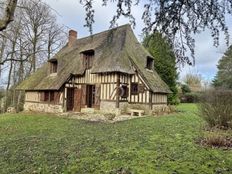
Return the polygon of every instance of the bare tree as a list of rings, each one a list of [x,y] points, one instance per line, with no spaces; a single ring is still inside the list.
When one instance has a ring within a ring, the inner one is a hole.
[[[203,83],[202,76],[200,74],[194,73],[189,73],[187,74],[186,74],[183,80],[189,87],[190,88],[192,92],[197,92],[202,91],[202,81]]]
[[[38,63],[42,63],[52,56],[58,48],[59,49],[64,43],[64,27],[57,24],[56,17],[52,13],[52,11],[49,6],[39,0],[34,1],[24,0],[18,5],[24,8],[17,8],[17,15],[15,19],[16,21],[12,23],[13,27],[17,27],[13,25],[20,19],[20,24],[23,28],[20,34],[22,38],[20,44],[24,44],[20,46],[25,48],[22,49],[24,54],[23,59],[24,61],[31,64],[31,71],[35,72]],[[12,60],[9,56],[5,56],[5,58],[0,59],[0,65],[1,65]],[[0,33],[2,38],[8,37],[10,39],[8,33]],[[12,58],[17,62],[23,61],[17,58]],[[19,52],[19,48],[15,51],[18,53]],[[17,43],[18,47],[19,43]],[[3,43],[5,42],[0,42]]]
[[[43,41],[43,37],[45,34],[47,30],[47,26],[49,25],[50,17],[51,17],[49,7],[41,2],[42,1],[24,1],[22,5],[26,7],[22,14],[24,19],[23,23],[28,25],[25,25],[25,31],[27,39],[32,47],[30,49],[32,54],[30,58],[32,71],[35,72],[36,68],[36,57],[38,53],[42,50],[44,42]]]
[[[1,43],[0,52],[0,78],[1,76],[2,71],[1,66],[1,62],[2,62],[4,58],[4,54],[6,46],[6,39],[7,41],[6,37],[1,37],[0,45]]]
[[[5,111],[9,105],[15,106],[18,111],[23,98],[23,93],[15,90],[15,86],[23,80],[29,75],[36,70],[40,63],[46,62],[50,57],[54,55],[55,51],[61,47],[63,43],[64,36],[63,27],[57,24],[56,17],[52,13],[51,9],[44,3],[39,0],[34,1],[24,0],[19,3],[19,6],[24,8],[16,8],[16,14],[14,20],[7,28],[7,29],[0,33],[0,70],[4,67],[4,76],[7,76],[6,80],[5,107]]]
[[[102,5],[105,6],[109,3],[117,3],[117,8],[112,20],[111,21],[111,27],[114,27],[118,19],[122,16],[129,18],[134,27],[136,23],[134,16],[132,14],[132,7],[141,4],[144,6],[144,11],[142,17],[145,24],[144,32],[147,33],[153,30],[157,30],[167,36],[175,49],[175,53],[177,58],[177,61],[183,63],[194,64],[195,60],[195,41],[192,35],[203,31],[207,28],[211,30],[211,34],[214,40],[214,45],[219,46],[219,36],[220,30],[224,32],[226,41],[228,45],[229,39],[228,29],[225,20],[227,14],[232,14],[232,0],[212,0],[208,1],[198,0],[177,0],[173,1],[155,0],[149,0],[145,1],[137,0],[115,0],[117,1],[102,0]],[[8,3],[5,9],[4,17],[0,21],[0,31],[6,28],[6,27],[13,18],[17,0],[8,0]],[[94,22],[94,15],[93,0],[78,0],[82,4],[86,11],[86,22],[85,26],[89,28],[90,33],[92,33],[92,26]],[[191,54],[192,60],[185,54],[189,48]]]
[[[111,21],[110,20],[111,26],[109,27],[114,27],[117,23],[118,19],[123,16],[130,19],[129,20],[133,27],[136,23],[135,17],[134,19],[132,8],[135,6],[140,5],[144,7],[142,18],[146,27],[143,30],[145,34],[146,34],[152,31],[158,31],[166,35],[172,45],[175,49],[175,53],[178,62],[183,63],[194,64],[195,60],[194,54],[195,46],[195,41],[193,37],[194,34],[199,33],[207,29],[211,30],[211,35],[214,40],[214,45],[217,46],[219,45],[219,37],[220,31],[224,32],[226,43],[228,44],[229,40],[228,27],[226,23],[226,15],[232,15],[232,0],[114,0],[116,1],[108,0],[102,0],[102,5],[106,6],[110,3],[116,3],[117,8],[113,17]],[[94,0],[79,0],[85,9],[86,13],[86,22],[85,26],[89,28],[90,33],[92,33],[92,26],[94,22],[94,8],[93,6]],[[186,55],[187,50],[190,50],[192,59]]]
[[[5,30],[9,23],[13,21],[15,11],[17,4],[17,0],[7,0],[7,5],[6,5],[2,19],[0,19],[0,31]]]
[[[52,21],[50,26],[48,26],[47,35],[47,59],[50,59],[59,48],[63,45],[65,40],[64,38],[66,38],[66,34],[65,34],[63,26],[59,26],[56,22],[56,19],[54,18],[52,18]]]

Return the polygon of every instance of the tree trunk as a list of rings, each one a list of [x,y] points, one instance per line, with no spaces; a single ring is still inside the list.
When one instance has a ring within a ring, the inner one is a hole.
[[[22,91],[19,91],[17,98],[16,111],[17,112],[21,111],[20,110],[21,99],[22,95]]]
[[[1,42],[2,46],[1,44],[0,57],[0,64],[3,60],[3,57],[6,45],[6,38],[4,37],[2,37],[2,44]],[[0,78],[1,76],[1,71],[2,73],[1,68],[1,63],[0,66]]]

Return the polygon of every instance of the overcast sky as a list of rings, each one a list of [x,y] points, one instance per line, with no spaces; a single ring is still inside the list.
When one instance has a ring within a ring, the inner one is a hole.
[[[196,42],[196,63],[195,67],[191,67],[187,65],[183,68],[181,68],[180,75],[181,79],[187,72],[200,73],[205,80],[210,80],[214,77],[217,70],[216,66],[219,59],[223,54],[227,47],[224,42],[224,37],[222,34],[221,40],[221,44],[217,49],[213,45],[213,41],[210,35],[210,31],[205,31],[205,32],[195,36]],[[71,29],[78,30],[78,38],[84,37],[89,35],[88,29],[82,26],[85,24],[85,12],[83,8],[79,3],[79,0],[43,0],[47,3],[58,13],[58,18],[59,22]],[[116,3],[112,4],[111,2],[106,8],[101,6],[103,0],[94,0],[95,16],[95,22],[93,28],[93,33],[100,32],[109,28],[109,22],[112,18],[113,14],[115,14],[116,8]],[[136,26],[134,31],[138,39],[141,40],[142,27],[144,27],[143,23],[141,19],[143,10],[143,6],[134,6],[132,12],[136,19]],[[119,25],[125,24],[129,22],[128,19],[121,18],[118,22]],[[231,34],[232,23],[232,19],[227,23],[230,27],[230,32]]]
[[[195,36],[196,42],[196,64],[193,68],[186,65],[181,71],[180,76],[183,77],[188,71],[200,73],[205,80],[210,80],[214,77],[217,70],[216,66],[219,59],[223,54],[227,47],[226,47],[223,34],[221,38],[221,43],[218,49],[213,46],[213,41],[210,35],[210,32],[207,31],[199,35]],[[84,8],[80,5],[79,0],[44,0],[44,2],[48,3],[56,12],[58,16],[58,21],[70,29],[78,30],[78,38],[84,37],[89,35],[88,29],[82,26],[85,24],[85,13]],[[108,29],[110,25],[109,22],[112,18],[113,14],[115,14],[116,8],[116,3],[112,4],[111,2],[106,8],[101,6],[103,0],[94,0],[95,18],[95,22],[93,28],[93,33],[101,32]],[[142,5],[140,6],[135,6],[132,11],[134,16],[136,19],[136,26],[134,30],[135,34],[140,41],[141,39],[142,28],[144,27],[142,20],[141,20],[143,9]],[[119,25],[125,24],[129,22],[128,19],[120,19],[118,22]],[[228,24],[230,27],[230,34],[232,27],[232,20],[228,20]]]

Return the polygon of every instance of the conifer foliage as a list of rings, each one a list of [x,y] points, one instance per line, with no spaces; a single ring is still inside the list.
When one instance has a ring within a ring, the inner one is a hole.
[[[232,44],[225,53],[224,56],[220,59],[217,68],[218,66],[218,71],[215,78],[213,82],[213,84],[215,87],[219,87],[228,89],[232,89]]]
[[[168,41],[169,40],[164,37],[163,37],[161,33],[156,32],[144,38],[143,44],[145,47],[155,59],[154,63],[155,69],[160,76],[169,87],[170,89],[173,93],[168,96],[168,103],[172,104],[176,104],[179,103],[177,86],[177,82],[178,75],[176,65],[176,60],[175,55],[171,46]]]

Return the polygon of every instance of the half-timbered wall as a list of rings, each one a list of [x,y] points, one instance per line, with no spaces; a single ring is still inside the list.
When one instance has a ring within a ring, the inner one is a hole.
[[[74,87],[81,88],[81,85],[86,84],[100,84],[101,88],[101,90],[100,97],[101,101],[116,101],[116,90],[117,74],[113,73],[91,74],[91,70],[86,70],[85,74],[82,76],[73,77],[66,85],[66,87]],[[149,94],[150,92],[147,85],[145,83],[140,75],[136,73],[133,75],[124,74],[120,73],[120,86],[123,85],[127,85],[127,86],[129,90],[129,94],[127,98],[124,98],[120,97],[120,102],[126,101],[133,104],[133,103],[140,104],[149,104]],[[152,93],[152,104],[160,104],[165,103],[167,102],[167,98],[166,94],[160,94]],[[143,88],[143,90],[139,90],[139,93],[134,95],[131,94],[131,83],[138,83],[140,88]]]
[[[26,91],[25,96],[25,102],[24,107],[25,111],[29,111],[44,112],[49,112],[54,113],[63,112],[63,94],[60,90],[60,92],[56,92],[57,94],[59,93],[59,95],[57,99],[57,102],[47,102],[41,101],[41,92],[35,91]]]
[[[66,92],[68,88],[73,88],[83,89],[83,86],[88,85],[100,85],[100,110],[109,112],[110,110],[115,111],[116,107],[117,96],[117,79],[118,73],[107,73],[95,74],[91,74],[91,69],[85,71],[85,74],[81,76],[73,76],[65,85],[65,98],[67,97]],[[151,92],[141,76],[136,72],[132,75],[120,73],[120,86],[128,86],[128,97],[120,97],[119,99],[120,103],[119,108],[132,108],[139,103],[145,109],[143,110],[148,110],[152,107],[158,105],[162,105],[167,103],[167,98],[166,94],[156,93]],[[132,83],[138,83],[138,93],[134,94],[131,93],[131,89]],[[82,105],[81,108],[87,107],[86,105]]]
[[[138,74],[134,74],[133,76],[132,74],[129,85],[129,89],[131,89],[131,83],[138,83],[140,87],[144,88],[141,92],[139,89],[139,93],[134,95],[131,94],[131,90],[129,90],[129,97],[128,101],[131,103],[149,103],[149,92],[148,88],[142,80],[141,76]]]
[[[155,104],[166,104],[167,102],[167,96],[168,95],[164,94],[153,93],[152,96],[152,103]]]
[[[86,84],[100,84],[101,91],[100,93],[100,97],[101,101],[115,101],[116,99],[116,87],[117,77],[117,73],[109,73],[95,74],[91,74],[91,70],[86,70],[85,74],[82,76],[78,76],[74,77],[71,79],[69,81],[65,86],[68,87],[74,87],[81,88],[81,85]],[[120,74],[120,84],[128,85],[130,81],[130,75],[125,74]],[[120,98],[120,100],[128,100],[125,98]]]
[[[66,84],[66,87],[76,87],[80,88],[82,84],[101,84],[101,101],[115,101],[116,99],[116,90],[117,74],[113,73],[91,74],[91,70],[86,70],[86,71],[85,75],[76,77],[73,78],[75,79],[70,79],[69,84]],[[149,103],[149,93],[148,89],[142,80],[142,79],[139,75],[135,74],[136,75],[131,75],[120,73],[120,86],[125,85],[127,86],[129,90],[129,94],[127,98],[120,97],[120,101],[126,101],[134,103]],[[140,92],[136,95],[131,95],[130,91],[131,85],[134,81],[138,83],[142,86],[144,87],[144,91]]]
[[[38,92],[26,92],[25,95],[25,101],[28,101],[31,102],[29,101],[34,102],[39,102],[40,100],[40,93]]]
[[[25,101],[28,102],[36,102],[43,103],[46,101],[41,100],[42,95],[41,95],[43,91],[37,92],[39,91],[26,91],[25,96]],[[55,104],[62,104],[63,102],[63,92],[60,92],[56,91],[55,94]]]

